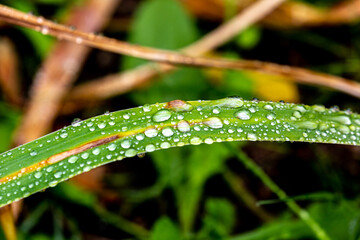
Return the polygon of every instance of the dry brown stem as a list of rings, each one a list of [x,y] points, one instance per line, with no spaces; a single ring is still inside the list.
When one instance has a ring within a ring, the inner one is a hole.
[[[360,19],[360,0],[346,0],[328,9],[319,8],[312,5],[301,2],[293,1],[289,1],[285,3],[262,20],[261,23],[271,27],[283,28],[304,27],[312,26],[333,25],[349,23]],[[192,13],[199,17],[212,20],[221,21],[224,17],[225,8],[224,1],[220,0],[199,0],[195,1],[189,0],[180,0]],[[237,3],[239,11],[255,1],[253,0],[242,0]]]
[[[35,78],[30,95],[30,101],[26,109],[21,125],[18,130],[15,144],[22,144],[37,138],[47,133],[51,128],[53,122],[58,113],[59,105],[75,79],[79,70],[90,49],[85,46],[65,41],[61,41],[56,44],[38,72]],[[71,13],[67,23],[79,29],[86,31],[99,31],[109,19],[118,1],[114,0],[89,0],[84,2],[84,5],[76,7]],[[45,34],[48,32],[45,23],[41,31]],[[38,24],[42,25],[42,18],[32,17],[37,19]]]
[[[22,102],[22,97],[21,95],[18,71],[19,71],[18,64],[18,58],[14,47],[11,41],[7,38],[1,38],[0,41],[0,87],[2,90],[3,94],[9,103],[10,103],[17,107],[21,106]]]

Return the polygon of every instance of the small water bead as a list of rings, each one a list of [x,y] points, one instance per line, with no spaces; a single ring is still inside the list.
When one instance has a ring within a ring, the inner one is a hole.
[[[211,128],[216,129],[222,128],[223,126],[223,124],[220,118],[216,117],[211,117],[207,119],[206,119],[203,123]]]
[[[125,154],[126,157],[134,157],[136,154],[137,153],[136,150],[132,149],[130,149],[126,151]]]
[[[95,148],[92,152],[95,156],[96,155],[100,154],[100,149],[99,148]]]
[[[162,110],[161,110],[157,112],[153,115],[152,120],[155,122],[162,122],[166,121],[171,118],[172,113],[168,110],[164,109]]]
[[[127,149],[131,147],[131,142],[129,140],[125,140],[123,141],[122,141],[120,145],[122,146],[120,147]]]
[[[62,176],[62,172],[56,172],[54,175],[55,178],[60,178]]]
[[[148,128],[150,129],[146,129],[144,133],[145,135],[146,136],[150,138],[157,136],[158,132],[157,130],[153,128]]]
[[[211,111],[215,114],[219,114],[220,113],[220,109],[219,108],[215,108]]]
[[[267,104],[266,105],[265,104],[263,108],[266,110],[273,110],[273,107],[271,105]]]
[[[167,103],[166,108],[176,112],[189,112],[193,110],[193,105],[185,101],[181,100],[174,100]]]
[[[130,115],[126,114],[125,115],[124,113],[123,118],[127,120],[130,118]]]
[[[38,154],[36,153],[38,152],[34,151],[30,153],[30,156],[36,156]]]
[[[168,142],[163,142],[160,144],[160,148],[165,149],[167,149],[171,147],[171,144]]]
[[[141,133],[139,134],[137,134],[135,138],[140,141],[144,139],[145,137],[145,135]]]
[[[269,120],[271,120],[275,119],[275,115],[273,114],[269,114],[265,117]]]
[[[349,117],[347,116],[335,116],[337,117],[332,117],[329,119],[340,123],[346,125],[351,125],[351,121]]]
[[[251,118],[251,114],[246,110],[241,110],[243,111],[239,111],[235,113],[235,117],[236,117],[242,120],[249,120]]]
[[[85,152],[86,153],[81,154],[81,158],[86,159],[89,157],[89,153]]]
[[[68,135],[68,133],[61,133],[60,136],[62,138],[66,138]]]
[[[152,108],[151,106],[146,104],[146,106],[145,104],[142,108],[144,112],[150,112]]]
[[[299,119],[300,118],[303,116],[301,115],[300,111],[295,111],[293,114],[294,117]]]
[[[208,144],[212,144],[214,142],[212,138],[206,138],[204,141],[204,143]]]
[[[355,124],[359,126],[360,126],[360,119],[354,119]]]
[[[34,177],[38,179],[41,178],[42,174],[42,172],[36,172],[34,175]]]
[[[146,144],[145,151],[148,152],[152,152],[156,150],[155,146],[152,144],[148,144],[147,146]]]
[[[99,123],[98,126],[101,130],[102,129],[106,127],[106,124],[104,123]]]
[[[173,128],[167,127],[162,130],[162,135],[166,137],[171,137],[174,133],[172,129]]]
[[[78,159],[78,157],[76,156],[71,156],[68,160],[69,163],[75,163]]]
[[[202,143],[202,140],[198,137],[194,137],[190,139],[190,144],[194,145],[198,145]]]
[[[251,141],[256,141],[257,140],[257,136],[255,134],[251,133],[250,132],[247,136],[247,139]]]
[[[76,127],[80,126],[81,120],[82,119],[76,118],[72,121],[71,125],[74,127]]]
[[[178,130],[182,132],[186,132],[190,131],[190,125],[186,120],[182,120],[178,122],[177,126]]]

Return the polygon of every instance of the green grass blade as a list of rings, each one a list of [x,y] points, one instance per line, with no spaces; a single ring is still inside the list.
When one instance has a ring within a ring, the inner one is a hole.
[[[360,145],[360,115],[317,106],[253,101],[247,101],[237,98],[227,98],[213,101],[196,101],[188,102],[177,100],[167,103],[163,103],[134,108],[106,114],[76,123],[24,145],[0,154],[0,207],[17,200],[28,196],[43,189],[57,185],[58,183],[103,164],[152,151],[187,145],[210,144],[215,142],[232,141],[295,141]]]

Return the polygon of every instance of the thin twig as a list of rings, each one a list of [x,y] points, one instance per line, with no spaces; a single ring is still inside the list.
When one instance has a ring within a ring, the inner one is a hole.
[[[51,128],[52,124],[58,113],[59,105],[75,79],[90,49],[82,45],[75,44],[71,42],[60,41],[56,44],[37,74],[31,89],[30,101],[28,105],[20,126],[17,132],[15,143],[22,144],[46,134]],[[70,14],[67,24],[71,25],[85,31],[99,31],[109,19],[113,12],[118,1],[114,0],[88,0],[80,7],[76,7]],[[46,26],[41,30],[46,35]],[[38,19],[41,25],[41,18]]]

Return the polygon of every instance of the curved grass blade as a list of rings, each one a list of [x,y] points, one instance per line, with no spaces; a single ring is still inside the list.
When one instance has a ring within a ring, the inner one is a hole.
[[[239,98],[226,98],[221,100],[187,102],[179,100],[129,109],[106,114],[76,123],[24,145],[0,154],[0,207],[44,189],[48,187],[52,187],[65,180],[103,164],[152,151],[187,145],[209,144],[226,141],[293,141],[360,145],[360,115],[331,109],[327,109],[322,106],[310,106],[295,104],[249,101],[245,101]]]

